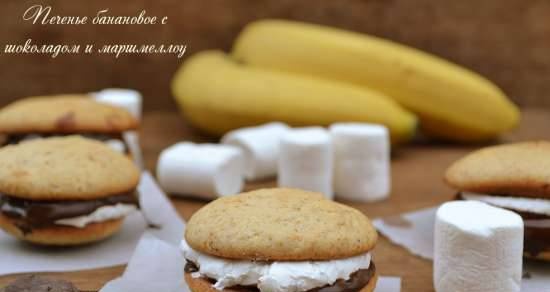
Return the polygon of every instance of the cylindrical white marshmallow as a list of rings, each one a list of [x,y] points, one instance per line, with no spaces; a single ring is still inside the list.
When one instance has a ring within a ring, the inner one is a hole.
[[[197,144],[186,142],[182,142],[174,145],[162,151],[157,164],[157,178],[162,188],[168,193],[179,195],[188,195],[208,199],[212,199],[222,196],[235,194],[240,192],[243,186],[243,182],[244,162],[241,150],[233,146],[213,144]]]
[[[381,125],[357,123],[339,123],[331,125],[330,130],[334,151],[334,186],[336,197],[348,200],[363,202],[368,202],[380,200],[388,197],[390,192],[391,179],[390,178],[390,147],[389,136],[387,128]]]
[[[329,133],[324,128],[318,127],[309,127],[290,130],[281,137],[280,150],[278,165],[278,185],[281,187],[289,187],[296,188],[323,193],[326,197],[332,199],[333,195],[332,184],[333,153],[331,139]]]
[[[523,238],[524,228],[522,218],[513,212],[495,207],[476,201],[453,201],[442,205],[436,212],[434,258],[434,286],[438,292],[476,291],[497,292],[515,292],[520,291],[522,272]]]
[[[243,151],[245,162],[245,177],[249,180],[261,179],[275,176],[277,173],[277,163],[279,155],[280,137],[290,129],[285,123],[274,122],[259,126],[243,128],[232,131],[223,136],[221,140],[222,143],[237,146]]]
[[[98,101],[118,106],[125,109],[130,112],[133,116],[139,120],[141,118],[142,106],[142,98],[141,94],[137,91],[129,89],[109,88],[100,91],[91,93],[92,96]]]

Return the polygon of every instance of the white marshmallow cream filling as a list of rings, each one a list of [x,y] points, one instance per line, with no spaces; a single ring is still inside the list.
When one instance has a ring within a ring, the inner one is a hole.
[[[462,192],[462,197],[467,200],[474,200],[483,202],[497,207],[523,212],[533,213],[536,214],[550,216],[550,200],[534,198],[518,197],[496,196],[491,195],[467,192]]]
[[[86,136],[85,134],[85,137],[101,141],[111,148],[116,151],[124,154],[127,151],[125,142],[119,139],[112,138],[110,139],[103,140],[93,136],[94,135],[90,135]],[[21,141],[25,141],[44,138],[43,137],[43,136],[39,134],[29,134],[22,137]]]
[[[312,289],[334,284],[339,279],[348,280],[353,273],[359,270],[369,268],[371,260],[370,252],[343,259],[320,261],[288,261],[260,262],[244,260],[231,260],[208,255],[192,249],[185,240],[181,241],[180,247],[185,258],[196,265],[199,270],[191,275],[195,277],[205,277],[215,280],[214,288],[221,290],[225,288],[239,285],[246,286],[257,286],[261,292],[291,292],[306,291]]]
[[[83,228],[87,225],[93,223],[97,223],[122,218],[137,210],[137,208],[135,205],[119,203],[115,205],[109,205],[101,207],[96,210],[90,214],[76,217],[72,218],[66,218],[55,221],[55,224],[59,225],[74,226],[72,227]]]

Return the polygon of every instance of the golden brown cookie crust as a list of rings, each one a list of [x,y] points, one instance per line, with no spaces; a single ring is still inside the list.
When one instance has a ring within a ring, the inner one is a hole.
[[[67,136],[26,141],[16,145],[9,145],[0,149],[0,193],[24,199],[39,200],[90,200],[128,192],[135,189],[139,181],[140,174],[138,169],[128,157],[113,150],[108,146],[101,142],[76,136]]]
[[[190,273],[186,272],[184,276],[187,283],[189,287],[192,292],[220,292],[220,291],[214,288],[210,282],[205,278],[199,277],[201,278],[193,278]],[[373,277],[364,288],[363,288],[358,292],[371,292],[375,289],[378,278],[377,272],[376,271]],[[222,292],[247,292],[242,289],[237,289],[226,288],[221,291]]]
[[[66,95],[46,96],[29,97],[12,103],[0,110],[0,133],[6,133],[10,134],[17,133],[118,133],[129,130],[136,129],[138,125],[138,121],[127,111],[119,107],[95,101],[94,99],[87,95],[71,94]]]
[[[323,198],[321,194],[294,189],[273,188],[258,190],[233,196],[217,199],[196,212],[189,221],[186,228],[185,238],[191,247],[203,253],[226,258],[256,260],[289,260],[293,261],[314,260],[325,260],[350,257],[367,252],[374,248],[377,240],[377,233],[368,218],[358,210]]]
[[[118,231],[121,227],[123,223],[124,218],[97,223],[92,223],[82,228],[78,228],[67,226],[57,226],[33,230],[31,233],[25,234],[14,224],[14,220],[0,213],[0,227],[9,234],[21,240],[41,245],[58,246],[63,246],[80,245],[100,241],[109,237]]]
[[[445,182],[457,190],[490,194],[514,195],[527,197],[550,198],[550,141],[533,141],[495,146],[489,147],[473,152],[452,164],[447,170],[445,176]]]

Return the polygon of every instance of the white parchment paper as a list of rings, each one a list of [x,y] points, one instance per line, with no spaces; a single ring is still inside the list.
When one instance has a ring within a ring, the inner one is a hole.
[[[426,259],[433,260],[434,247],[433,244],[436,207],[403,214],[391,217],[376,219],[373,223],[380,233],[387,237],[391,241],[396,244],[402,246],[412,253]],[[522,281],[522,292],[543,292],[550,291],[550,265],[546,263],[525,260],[524,265],[524,277]]]
[[[137,212],[127,217],[119,233],[104,241],[80,247],[62,248],[54,248],[40,247],[24,243],[15,239],[2,231],[0,231],[0,275],[28,272],[38,272],[71,271],[90,269],[126,264],[130,258],[138,242],[144,231],[168,242],[175,244],[182,238],[184,224],[165,195],[156,184],[154,180],[148,172],[144,172],[138,187],[142,209],[148,219],[161,228],[149,228],[142,214]]]
[[[400,292],[401,290],[401,278],[397,277],[380,277],[374,292]]]
[[[170,244],[155,237],[150,234],[145,234],[141,239],[123,275],[122,276],[107,283],[99,292],[149,292],[153,291],[174,292],[188,292],[190,291],[183,278],[183,274],[185,262],[177,246]]]

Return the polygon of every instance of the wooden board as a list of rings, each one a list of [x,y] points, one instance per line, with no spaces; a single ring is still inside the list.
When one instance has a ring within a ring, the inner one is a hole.
[[[444,171],[448,165],[476,147],[472,146],[461,146],[431,143],[418,143],[398,149],[394,154],[392,165],[393,188],[391,198],[384,202],[369,204],[360,204],[348,203],[362,211],[370,217],[389,216],[426,207],[434,206],[452,198],[453,191],[444,185],[441,178]],[[382,236],[374,252],[377,267],[383,276],[402,276],[403,292],[432,291],[432,267],[431,262],[411,255],[404,249],[391,243]],[[154,169],[159,151],[175,142],[185,140],[203,141],[208,139],[194,133],[176,113],[159,111],[145,114],[142,130],[142,146],[145,154],[146,164],[149,169]],[[521,127],[513,133],[505,137],[503,141],[513,141],[550,138],[550,132],[547,127],[550,123],[550,111],[527,109]],[[47,276],[73,281],[82,291],[97,291],[108,281],[119,276],[123,270],[123,266],[104,269],[63,273],[46,273]],[[203,201],[180,199],[173,199],[174,204],[183,218],[187,219],[199,208],[204,205]],[[265,186],[272,186],[273,182],[267,181],[248,185],[247,190]],[[0,288],[14,280],[16,275],[0,277]]]

